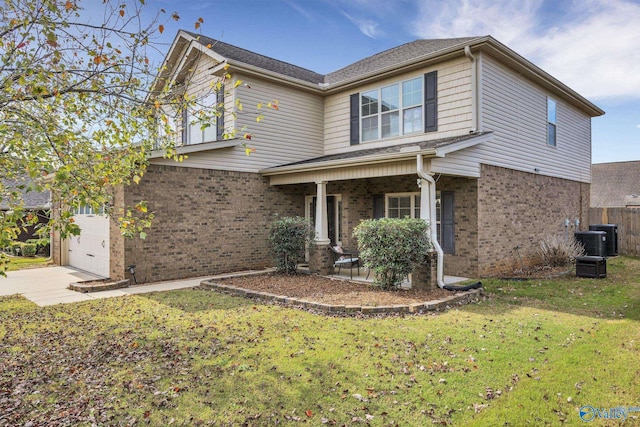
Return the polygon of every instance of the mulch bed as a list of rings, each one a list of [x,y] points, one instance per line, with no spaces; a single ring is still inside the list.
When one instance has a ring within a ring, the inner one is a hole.
[[[386,291],[376,288],[371,285],[307,274],[284,275],[276,274],[261,274],[216,280],[217,283],[255,291],[303,299],[324,304],[338,305],[377,306],[405,305],[436,300],[453,295],[453,292],[437,288],[429,291],[410,289],[397,289]]]

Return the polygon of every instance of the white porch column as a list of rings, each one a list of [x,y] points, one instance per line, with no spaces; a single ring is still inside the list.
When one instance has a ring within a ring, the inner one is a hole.
[[[327,245],[331,242],[328,236],[328,225],[327,210],[326,191],[327,181],[316,182],[317,186],[316,205],[316,219],[315,223],[316,241],[316,245]]]
[[[431,220],[431,194],[429,182],[424,179],[420,178],[418,180],[418,184],[421,190],[420,209],[420,218],[428,222],[431,228],[434,225]]]

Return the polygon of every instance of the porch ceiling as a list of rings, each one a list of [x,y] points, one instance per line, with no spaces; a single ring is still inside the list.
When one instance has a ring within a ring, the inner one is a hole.
[[[416,173],[416,156],[421,153],[425,159],[443,157],[447,154],[462,150],[490,140],[493,136],[492,132],[480,132],[467,135],[374,148],[355,150],[308,159],[265,169],[259,172],[264,176],[269,177],[271,185],[293,184],[300,183],[401,175]]]

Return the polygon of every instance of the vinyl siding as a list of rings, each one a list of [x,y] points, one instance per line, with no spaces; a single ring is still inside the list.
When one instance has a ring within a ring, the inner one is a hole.
[[[278,185],[302,183],[312,183],[320,181],[325,181],[329,182],[345,180],[352,180],[376,177],[416,174],[416,160],[411,160],[386,163],[338,168],[329,170],[304,172],[289,174],[269,176],[270,185]]]
[[[243,140],[250,147],[256,152],[247,157],[244,147],[240,146],[190,153],[180,166],[197,168],[249,172],[257,172],[262,169],[322,155],[323,109],[322,97],[285,86],[246,76],[235,74],[232,82],[227,83],[225,128],[236,128],[239,138],[246,133],[252,134],[252,140]],[[194,86],[194,90],[205,90],[212,76],[200,79]],[[204,61],[194,74],[204,73],[214,64]],[[164,159],[153,159],[154,164],[175,165],[175,161]],[[243,107],[242,111],[238,111],[234,122],[232,111],[236,110],[235,99],[239,99]],[[280,107],[277,111],[266,107],[266,103],[277,99]],[[233,84],[238,78],[244,84],[233,90]],[[260,123],[256,123],[256,118],[261,112],[265,117]],[[260,102],[265,104],[259,111],[257,106]]]
[[[369,148],[382,147],[405,143],[436,139],[467,134],[471,127],[471,71],[470,62],[464,58],[459,58],[428,68],[401,75],[337,94],[329,95],[325,100],[325,120],[324,130],[325,154],[333,154]],[[349,144],[350,95],[357,92],[362,92],[418,77],[434,70],[438,71],[438,132],[421,133],[367,142],[352,146]]]
[[[494,131],[493,141],[459,152],[448,155],[451,161],[464,158],[470,161],[533,173],[537,167],[539,174],[590,183],[591,146],[591,120],[589,116],[565,102],[558,96],[548,93],[539,86],[517,74],[487,55],[482,55],[481,110],[482,131]],[[547,145],[547,96],[551,96],[557,103],[557,146],[553,147]]]

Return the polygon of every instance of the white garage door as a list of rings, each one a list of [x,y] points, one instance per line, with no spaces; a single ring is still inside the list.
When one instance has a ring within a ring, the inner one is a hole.
[[[80,208],[79,213],[73,216],[75,223],[80,227],[81,231],[80,235],[71,237],[68,245],[69,255],[69,265],[73,267],[105,277],[109,277],[109,217],[102,215],[92,214],[90,208]]]

